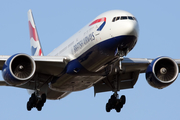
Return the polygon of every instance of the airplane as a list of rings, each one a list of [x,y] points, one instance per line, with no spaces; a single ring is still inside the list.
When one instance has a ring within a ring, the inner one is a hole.
[[[146,79],[149,84],[150,85],[155,88],[161,89],[166,87],[173,83],[178,77],[180,63],[180,59],[175,59],[165,56],[161,56],[154,59],[140,58],[129,58],[125,56],[134,48],[138,40],[139,32],[139,25],[136,17],[127,11],[119,10],[112,10],[101,14],[94,19],[84,27],[46,56],[43,55],[43,51],[40,42],[31,9],[28,12],[28,21],[30,34],[31,56],[23,53],[17,53],[11,56],[0,55],[0,70],[2,70],[2,74],[4,81],[0,81],[0,86],[9,86],[27,89],[31,96],[27,104],[27,109],[29,112],[33,108],[37,108],[38,111],[41,111],[47,99],[55,100],[63,98],[73,92],[84,90],[91,87],[94,87],[94,94],[111,91],[113,92],[106,105],[106,111],[109,112],[114,108],[119,113],[126,102],[125,94],[119,97],[118,92],[123,89],[130,89],[136,84],[139,74],[144,73],[146,74]]]

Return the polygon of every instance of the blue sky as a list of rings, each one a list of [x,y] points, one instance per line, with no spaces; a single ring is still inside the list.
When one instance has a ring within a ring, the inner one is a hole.
[[[125,10],[135,15],[138,20],[140,28],[140,33],[137,45],[135,47],[126,57],[139,58],[155,58],[159,56],[169,56],[176,59],[180,58],[180,39],[178,35],[180,34],[180,14],[179,16],[180,8],[180,4],[179,0],[171,0],[166,1],[162,0],[153,0],[149,1],[139,0],[93,0],[90,1],[80,0],[73,1],[73,0],[60,1],[56,0],[47,1],[23,0],[9,1],[5,0],[0,2],[0,55],[12,55],[16,53],[25,53],[30,54],[30,47],[29,32],[27,16],[27,10],[32,9],[44,53],[46,55],[93,19],[100,14],[109,10],[118,9]],[[40,113],[35,109],[29,112],[26,109],[26,104],[30,96],[25,89],[6,87],[0,87],[0,119],[4,120],[27,119],[25,120],[40,119],[46,120],[53,119],[62,119],[70,120],[74,119],[79,120],[113,119],[134,120],[170,120],[168,119],[176,120],[180,119],[179,109],[180,107],[180,77],[170,86],[162,90],[155,89],[148,85],[145,78],[145,73],[139,76],[138,81],[133,89],[123,90],[118,93],[126,95],[127,101],[120,113],[116,113],[114,109],[110,113],[106,113],[105,106],[112,92],[103,93],[97,94],[95,98],[93,88],[78,92],[73,93],[63,99],[54,101],[48,100],[43,108],[43,109]]]

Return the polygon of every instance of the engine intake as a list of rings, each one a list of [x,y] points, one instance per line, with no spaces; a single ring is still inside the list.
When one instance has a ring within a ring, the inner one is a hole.
[[[148,67],[146,71],[146,78],[149,84],[153,87],[161,89],[168,86],[174,82],[177,78],[178,77],[179,69],[177,63],[172,59],[168,57],[159,57],[155,59],[154,59]]]
[[[30,80],[33,76],[35,72],[36,66],[34,61],[29,55],[23,54],[16,54],[14,55],[9,58],[8,59],[5,63],[2,70],[3,77],[4,79],[8,84],[18,86],[24,84]]]

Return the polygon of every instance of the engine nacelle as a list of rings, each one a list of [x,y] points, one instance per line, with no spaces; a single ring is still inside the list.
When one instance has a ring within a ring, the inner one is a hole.
[[[172,59],[168,57],[159,57],[155,59],[154,59],[148,67],[146,71],[146,78],[149,84],[153,87],[160,89],[164,88],[168,86],[174,82],[177,78],[179,73],[179,69],[177,63]]]
[[[16,54],[8,58],[3,67],[2,71],[2,75],[4,79],[9,85],[18,86],[22,85],[29,81],[33,76],[35,72],[36,68],[35,62],[34,61],[29,55],[23,54]]]

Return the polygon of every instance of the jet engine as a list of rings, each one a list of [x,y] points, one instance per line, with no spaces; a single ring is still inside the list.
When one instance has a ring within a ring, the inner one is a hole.
[[[29,55],[23,54],[15,54],[8,58],[3,67],[2,71],[2,75],[4,79],[9,85],[18,86],[22,85],[28,82],[33,76],[35,72],[36,66],[34,61]]]
[[[172,59],[168,57],[157,57],[159,58],[154,59],[148,67],[146,71],[146,78],[149,84],[153,87],[160,89],[164,88],[168,86],[174,82],[177,78],[178,77],[179,69],[177,63]]]

